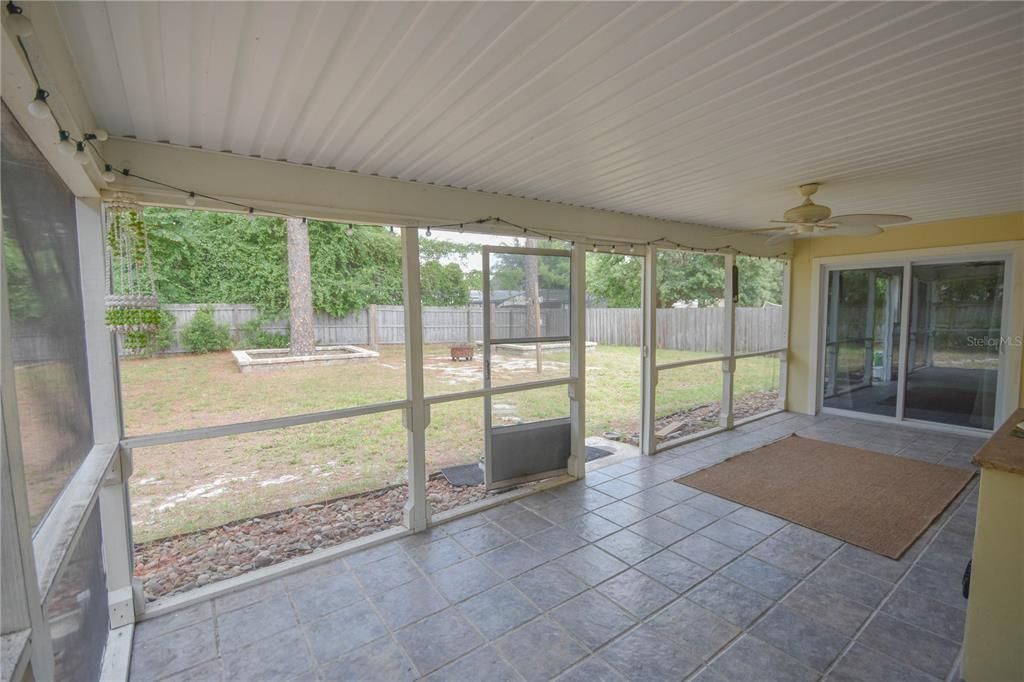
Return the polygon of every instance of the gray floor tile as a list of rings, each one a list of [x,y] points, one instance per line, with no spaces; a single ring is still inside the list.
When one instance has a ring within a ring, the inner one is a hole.
[[[700,534],[739,551],[746,551],[763,540],[765,535],[725,519],[721,519],[699,530]]]
[[[807,553],[823,558],[828,556],[842,545],[842,541],[795,524],[791,524],[777,532],[773,537],[793,545]]]
[[[658,494],[650,490],[644,490],[641,492],[623,499],[628,503],[645,510],[652,514],[655,514],[668,508],[675,505],[676,501]]]
[[[892,588],[891,584],[859,572],[831,559],[825,563],[808,578],[808,582],[841,594],[868,606],[877,606]]]
[[[152,639],[134,645],[131,663],[131,678],[144,680],[153,680],[188,669],[202,662],[215,658],[217,654],[213,620],[208,620],[181,628]]]
[[[780,568],[794,574],[803,576],[809,573],[821,563],[822,559],[815,555],[806,552],[773,536],[768,538],[749,550],[748,554]]]
[[[960,574],[944,572],[940,573],[921,566],[914,566],[900,585],[905,588],[932,598],[960,609],[966,609],[967,601],[962,596],[962,578]]]
[[[218,597],[213,600],[215,613],[220,614],[252,604],[270,597],[282,594],[284,590],[284,582],[277,580],[266,582]]]
[[[412,661],[421,675],[426,675],[467,653],[484,643],[480,635],[455,608],[450,608],[395,632],[395,638]]]
[[[879,579],[892,583],[896,582],[910,567],[910,561],[897,561],[862,548],[847,544],[842,547],[836,554],[834,558],[838,562]]]
[[[628,527],[630,530],[664,547],[668,546],[691,534],[690,530],[657,516],[651,516]]]
[[[686,593],[687,598],[706,608],[722,618],[740,627],[745,627],[774,604],[772,600],[739,584],[718,575],[714,575]]]
[[[260,681],[273,682],[290,678],[314,670],[315,664],[308,650],[303,632],[298,627],[287,631],[277,633],[237,650],[228,652],[223,655],[223,663],[226,679],[231,680]]]
[[[835,666],[825,680],[832,682],[916,682],[938,682],[935,678],[860,644],[854,644]]]
[[[525,679],[531,682],[539,682],[549,680],[565,670],[586,656],[588,651],[561,626],[546,616],[542,616],[505,635],[495,643],[497,648]],[[526,652],[545,651],[544,656],[530,655]]]
[[[586,541],[578,536],[559,526],[552,526],[537,533],[524,538],[525,542],[540,553],[545,559],[550,560],[586,545]]]
[[[598,515],[615,523],[621,526],[628,526],[651,515],[647,511],[623,501],[618,501],[613,503],[599,508],[595,511]]]
[[[630,680],[641,681],[678,680],[683,678],[698,667],[702,661],[702,657],[683,643],[667,640],[663,634],[646,625],[641,625],[609,645],[601,651],[600,656]]]
[[[728,680],[756,680],[760,682],[789,682],[812,681],[818,679],[818,674],[777,649],[749,635],[744,635],[710,665],[709,669]]]
[[[393,630],[400,628],[431,614],[447,608],[448,602],[431,584],[427,578],[420,578],[375,596],[371,599],[387,626]]]
[[[512,629],[540,614],[540,610],[519,590],[510,583],[504,583],[469,599],[459,606],[462,613],[488,640],[494,639]]]
[[[593,590],[589,590],[569,600],[551,611],[549,615],[579,640],[592,649],[596,649],[613,639],[636,623],[636,619],[603,595]]]
[[[557,524],[561,524],[588,513],[587,510],[580,506],[564,500],[556,500],[552,502],[533,509],[534,512],[551,522]]]
[[[526,509],[526,508],[517,501],[512,501],[480,512],[489,520],[494,521],[517,514]],[[579,485],[577,483],[572,485]]]
[[[809,667],[822,672],[842,653],[848,642],[848,638],[783,606],[779,606],[773,610],[750,630],[751,634],[781,650]]]
[[[320,664],[328,663],[361,646],[386,635],[388,630],[369,603],[362,601],[331,613],[331,614],[303,626],[314,656]]]
[[[725,517],[728,520],[766,535],[770,535],[787,525],[786,521],[761,511],[746,507],[741,507]]]
[[[651,578],[634,569],[630,569],[600,584],[596,589],[604,595],[637,617],[644,618],[676,598],[677,594]]]
[[[639,564],[635,567],[645,574],[681,594],[712,573],[703,567],[669,551],[664,551]]]
[[[882,607],[881,612],[953,641],[963,641],[966,612],[907,589],[901,586],[891,595]]]
[[[501,578],[476,558],[450,566],[433,573],[430,577],[437,589],[452,603],[456,603],[488,589],[501,582]]]
[[[555,564],[549,563],[540,566],[516,577],[510,581],[543,610],[548,610],[587,589],[587,585],[574,575]]]
[[[720,618],[709,610],[682,597],[668,606],[648,621],[647,625],[664,636],[668,641],[680,644],[685,642],[689,651],[696,654],[703,660],[707,660],[740,633],[741,629]]]
[[[213,659],[205,662],[169,676],[161,678],[160,682],[221,682],[225,679],[223,667],[223,663],[221,659]],[[149,679],[144,677],[141,679]],[[140,678],[133,678],[137,680]]]
[[[698,509],[689,505],[688,502],[682,502],[659,513],[659,517],[693,531],[696,531],[715,521],[716,517],[708,512]]]
[[[300,586],[290,592],[290,596],[299,620],[305,622],[311,621],[363,598],[363,593],[357,581],[351,573],[345,572],[337,575],[323,577],[319,580]]]
[[[624,529],[593,543],[598,547],[628,564],[634,565],[660,551],[663,547],[628,529]]]
[[[556,560],[557,564],[577,577],[589,586],[593,586],[627,569],[628,565],[593,545],[589,545],[564,556]]]
[[[484,554],[480,555],[480,559],[494,572],[507,579],[529,570],[545,562],[545,558],[540,553],[521,541],[517,541],[503,546]]]
[[[288,596],[282,594],[218,616],[216,620],[219,647],[222,653],[236,649],[279,632],[293,628],[298,622]]]
[[[911,625],[882,614],[877,614],[866,627],[858,638],[858,642],[870,647],[917,669],[939,678],[944,679],[952,669],[960,649],[960,645]]]
[[[558,677],[555,682],[624,682],[625,678],[600,657],[593,656],[580,662]]]
[[[872,613],[871,608],[839,594],[809,583],[803,583],[791,592],[781,603],[811,619],[848,637],[852,637]]]
[[[497,651],[492,645],[487,645],[447,665],[426,678],[430,682],[468,682],[476,680],[491,682],[518,682],[523,679],[515,670]]]
[[[718,517],[722,517],[739,509],[741,505],[725,499],[705,492],[698,495],[692,498],[687,501],[689,505]]]
[[[386,680],[390,682],[410,682],[417,678],[415,668],[401,649],[389,635],[362,646],[346,654],[338,660],[323,667],[323,679],[328,680]]]
[[[422,576],[422,574],[410,560],[402,554],[397,554],[363,565],[357,566],[352,569],[353,573],[357,577],[367,594],[374,594],[385,592]]]
[[[659,495],[669,498],[676,502],[681,502],[700,494],[699,490],[690,487],[673,481],[669,481],[653,487],[651,490]]]
[[[450,537],[446,537],[407,549],[406,553],[421,570],[427,573],[431,573],[464,560],[472,556],[471,552]]]
[[[504,529],[519,538],[523,538],[538,532],[549,527],[553,524],[546,519],[531,511],[526,510],[514,515],[508,516],[496,521],[496,525]]]
[[[137,644],[154,638],[189,625],[193,625],[202,621],[211,619],[213,615],[212,601],[204,601],[166,615],[140,622],[135,626],[133,640]]]
[[[442,526],[450,537],[457,533],[477,527],[488,523],[488,519],[481,513],[470,514],[444,523]],[[530,497],[536,498],[538,502],[542,499],[543,492]]]
[[[350,569],[360,566],[375,562],[387,557],[401,552],[401,546],[393,542],[375,546],[346,556],[343,559]]]
[[[565,529],[574,534],[589,542],[598,540],[619,530],[621,526],[593,513],[589,513],[561,524]]]
[[[517,540],[514,536],[503,529],[491,523],[489,523],[468,530],[456,533],[452,536],[457,542],[475,554],[481,554]]]
[[[284,577],[284,588],[289,591],[294,591],[306,585],[331,577],[348,574],[348,568],[344,558],[337,558],[314,565]]]
[[[615,479],[596,486],[595,490],[618,499],[625,498],[640,492],[641,488],[635,485],[632,485],[619,479]]]
[[[669,550],[712,570],[717,570],[740,555],[740,552],[715,541],[695,533],[670,546]]]
[[[799,577],[750,556],[743,556],[721,570],[723,575],[772,599],[779,599],[797,584]]]

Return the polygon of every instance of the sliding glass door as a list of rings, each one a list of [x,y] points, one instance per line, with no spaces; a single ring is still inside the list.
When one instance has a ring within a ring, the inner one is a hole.
[[[904,418],[939,422],[954,425],[985,429],[993,429],[999,370],[1003,296],[1004,262],[965,262],[912,266],[911,325],[904,411]]]
[[[998,412],[1005,263],[1001,260],[915,262],[868,268],[828,268],[822,356],[822,406],[893,419],[917,420],[978,429],[992,429]],[[907,328],[906,339],[902,338],[904,324]]]

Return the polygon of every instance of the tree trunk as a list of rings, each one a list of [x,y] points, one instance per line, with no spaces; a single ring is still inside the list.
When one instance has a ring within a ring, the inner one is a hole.
[[[526,255],[524,264],[525,286],[527,313],[527,325],[528,333],[535,337],[541,337],[541,317],[539,279],[538,257],[534,255]],[[536,352],[536,368],[538,374],[542,372],[543,364],[542,344],[535,344]],[[535,240],[529,238],[525,244],[530,248],[535,248],[536,244]]]
[[[296,218],[287,218],[287,243],[290,317],[290,355],[295,356],[313,355],[315,351],[315,337],[313,321],[311,270],[309,247],[308,227],[304,220]]]

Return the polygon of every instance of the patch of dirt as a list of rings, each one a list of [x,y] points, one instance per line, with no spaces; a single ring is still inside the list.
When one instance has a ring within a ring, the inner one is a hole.
[[[142,580],[147,601],[175,594],[300,556],[383,530],[401,525],[407,496],[406,485],[400,485],[316,504],[304,505],[195,532],[135,545],[135,576]],[[483,486],[452,487],[443,476],[434,476],[428,481],[427,496],[434,513],[444,511],[482,499],[488,495]]]

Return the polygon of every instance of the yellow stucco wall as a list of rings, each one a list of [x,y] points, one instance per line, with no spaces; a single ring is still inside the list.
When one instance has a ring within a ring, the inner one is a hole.
[[[812,377],[812,364],[815,358],[814,349],[810,348],[812,258],[884,252],[984,243],[1024,240],[1024,212],[1003,215],[955,220],[895,228],[871,237],[838,237],[795,240],[791,271],[791,285],[787,398],[787,409],[800,412],[810,412],[813,406],[809,404],[809,383]],[[1022,386],[1024,386],[1024,368],[1022,368]],[[1020,401],[1024,407],[1024,389]]]

